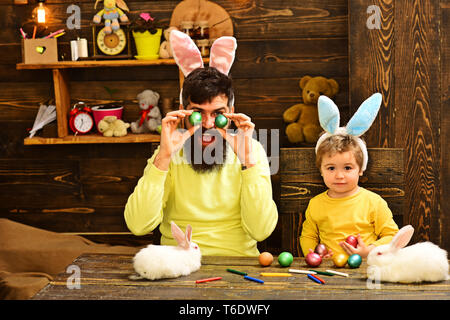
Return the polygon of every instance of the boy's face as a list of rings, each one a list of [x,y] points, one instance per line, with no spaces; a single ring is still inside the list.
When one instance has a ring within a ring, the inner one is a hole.
[[[328,194],[331,198],[341,198],[350,196],[357,192],[358,186],[359,176],[362,176],[362,172],[354,156],[353,152],[347,151],[348,152],[337,153],[332,156],[327,154],[323,157],[320,170],[324,180],[324,182],[329,189]]]

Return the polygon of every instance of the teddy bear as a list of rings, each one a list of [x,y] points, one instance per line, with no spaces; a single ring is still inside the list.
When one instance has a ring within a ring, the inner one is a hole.
[[[130,124],[123,121],[119,119],[118,120],[116,116],[106,116],[101,120],[99,121],[98,126],[98,130],[104,135],[102,136],[110,137],[114,136],[117,137],[121,137],[127,135],[127,130],[130,126]]]
[[[131,123],[131,131],[134,133],[147,133],[153,131],[158,131],[158,126],[161,125],[161,118],[162,120],[160,109],[158,108],[158,104],[160,96],[157,92],[147,89],[137,95],[137,99],[141,110],[139,119]]]
[[[170,32],[173,30],[179,30],[175,27],[170,27],[166,29],[163,32],[165,40],[161,43],[159,53],[159,57],[162,58],[169,58],[173,57],[173,53],[171,48],[169,40],[170,36]]]
[[[325,95],[332,99],[336,95],[339,89],[339,85],[334,79],[330,79],[320,76],[312,77],[307,75],[300,78],[299,85],[302,90],[303,103],[297,104],[290,107],[283,113],[283,120],[288,123],[285,132],[289,141],[292,143],[301,143],[312,144],[316,143],[322,130],[319,122],[318,113],[317,102],[320,95]]]

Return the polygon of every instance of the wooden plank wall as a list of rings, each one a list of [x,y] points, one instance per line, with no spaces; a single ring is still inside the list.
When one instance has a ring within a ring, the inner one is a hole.
[[[422,238],[430,238],[450,248],[448,237],[449,217],[443,213],[448,204],[439,205],[440,197],[448,199],[448,187],[441,187],[448,176],[448,151],[440,150],[440,143],[444,145],[450,121],[443,110],[448,104],[448,89],[426,91],[425,104],[416,96],[422,92],[421,79],[414,78],[424,69],[434,75],[423,78],[427,88],[435,86],[438,76],[439,38],[434,21],[425,20],[427,14],[439,20],[439,9],[448,26],[448,1],[425,3],[404,4],[401,0],[378,1],[383,13],[382,32],[370,33],[351,18],[365,19],[368,1],[326,0],[215,0],[230,14],[238,43],[237,56],[231,72],[235,82],[237,110],[251,116],[258,128],[281,129],[281,147],[290,147],[283,133],[284,125],[281,116],[285,109],[301,100],[298,82],[303,75],[320,75],[335,78],[341,87],[335,100],[341,111],[343,124],[347,121],[363,98],[376,89],[382,90],[385,101],[376,124],[367,137],[369,147],[406,148],[406,174],[411,177],[406,190],[411,213],[408,217],[414,224],[422,226],[418,235]],[[29,27],[33,5],[16,6],[9,0],[0,0],[0,45],[2,52],[0,59],[0,216],[54,231],[113,235],[117,240],[127,231],[123,218],[123,208],[155,146],[151,144],[24,146],[23,140],[32,124],[40,103],[53,96],[51,73],[45,70],[16,70],[14,65],[22,59],[18,29],[22,25]],[[71,98],[92,103],[115,101],[125,104],[124,120],[133,121],[138,117],[136,94],[145,89],[157,90],[163,98],[176,98],[178,94],[178,71],[173,65],[141,68],[82,69],[69,71]],[[92,0],[81,0],[76,2],[82,9],[80,32],[70,31],[59,39],[60,54],[69,57],[69,41],[77,36],[86,37],[91,44],[90,20],[95,13]],[[152,0],[127,1],[132,15],[149,10],[154,16],[167,22],[178,1]],[[47,0],[46,4],[53,11],[49,31],[64,27],[68,15],[65,9],[74,1],[66,0]],[[282,230],[278,228],[261,246],[275,253],[282,251]],[[272,176],[275,200],[280,203],[280,178],[277,174]],[[425,37],[423,42],[409,29],[410,13],[418,22],[415,32]],[[422,51],[426,58],[417,57],[424,65],[415,66],[415,46],[427,49]],[[448,41],[441,38],[442,57],[449,57]],[[149,242],[149,238],[127,237],[137,243]],[[447,72],[441,68],[442,80],[449,75],[447,62]],[[438,125],[442,126],[441,137],[435,130]],[[105,86],[116,91],[111,95],[105,90]],[[398,40],[401,49],[393,50]],[[404,28],[394,32],[394,26]],[[349,64],[349,44],[352,58]],[[444,162],[442,172],[439,161]],[[441,104],[429,104],[439,100]],[[424,19],[428,24],[419,24]]]
[[[26,129],[31,127],[40,102],[52,97],[51,73],[45,70],[15,70],[15,64],[21,60],[20,38],[18,32],[22,20],[27,32],[31,32],[30,21],[32,6],[13,6],[9,0],[0,0],[0,18],[5,23],[0,33],[0,44],[4,53],[0,57],[0,78],[2,82],[0,93],[0,140],[1,144],[0,163],[0,216],[55,231],[80,233],[86,235],[114,235],[116,240],[127,230],[123,220],[123,208],[155,146],[148,144],[47,146],[23,146]],[[344,113],[348,105],[348,80],[347,1],[308,0],[300,2],[293,0],[253,0],[245,1],[221,0],[216,2],[228,11],[232,19],[238,46],[236,59],[231,72],[235,82],[237,110],[251,116],[258,128],[283,130],[282,111],[301,100],[298,82],[303,75],[320,75],[336,78],[342,90],[336,98]],[[143,68],[83,69],[69,70],[71,99],[97,103],[113,100],[125,103],[124,120],[133,121],[138,117],[136,94],[145,89],[157,90],[163,97],[174,98],[178,97],[178,70],[173,65]],[[91,44],[90,20],[95,13],[92,1],[83,0],[76,2],[81,8],[81,32],[70,31],[58,40],[60,54],[69,57],[69,41],[77,36],[86,37]],[[169,23],[171,13],[179,1],[139,1],[127,1],[131,16],[143,11],[149,11],[157,18]],[[66,0],[49,0],[45,3],[53,11],[48,29],[55,30],[63,27],[68,16],[65,9],[74,1]],[[278,230],[260,246],[280,253],[282,230]],[[274,196],[279,197],[279,176],[273,175]],[[106,92],[105,86],[117,91],[111,96]],[[287,142],[282,133],[281,146]]]
[[[430,240],[450,250],[448,197],[449,159],[448,137],[449,77],[449,46],[448,23],[449,1],[359,0],[349,2],[349,109],[352,114],[364,99],[375,91],[382,91],[384,99],[379,116],[367,136],[368,143],[373,146],[405,149],[406,197],[405,203],[408,214],[404,216],[404,223],[413,225],[416,230],[412,242],[423,240]],[[371,29],[365,24],[375,12],[367,13],[368,8],[373,5],[378,6],[381,20],[379,29]]]

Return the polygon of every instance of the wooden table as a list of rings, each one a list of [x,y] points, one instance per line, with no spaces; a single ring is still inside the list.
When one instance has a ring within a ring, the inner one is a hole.
[[[299,269],[309,269],[305,263],[304,258],[295,258],[291,267],[281,267],[275,260],[269,268],[259,266],[257,258],[203,256],[201,270],[187,276],[171,279],[153,281],[145,280],[131,280],[127,277],[133,274],[132,256],[104,254],[84,254],[73,261],[70,273],[61,273],[48,285],[32,298],[38,300],[58,299],[89,300],[110,299],[165,300],[169,299],[194,300],[302,300],[306,299],[317,300],[373,300],[402,300],[406,299],[435,300],[450,300],[450,281],[436,283],[410,284],[381,283],[379,289],[368,289],[367,285],[365,261],[358,269],[340,268],[333,268],[332,262],[327,258],[317,270],[331,269],[349,274],[349,278],[338,276],[320,276],[326,283],[322,285],[312,281],[305,275],[292,273],[291,277],[261,277],[260,272],[288,272],[289,268]],[[227,272],[227,268],[247,272],[249,276],[265,280],[264,284],[245,280],[242,276]],[[220,276],[223,280],[196,284],[194,280]],[[76,285],[75,280],[77,267],[79,267],[80,288],[69,289],[67,284]]]

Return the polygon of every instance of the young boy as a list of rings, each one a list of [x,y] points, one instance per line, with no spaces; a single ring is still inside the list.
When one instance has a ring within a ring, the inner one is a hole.
[[[364,160],[365,154],[357,137],[345,133],[329,135],[324,139],[319,140],[316,150],[316,164],[320,171],[328,190],[311,199],[305,214],[305,220],[300,240],[302,250],[305,257],[319,243],[323,243],[328,249],[332,251],[330,255],[340,253],[345,253],[349,255],[356,253],[365,258],[372,249],[378,245],[389,243],[398,230],[398,226],[393,220],[392,214],[385,200],[378,195],[358,185],[359,178],[363,173],[365,165]],[[344,241],[350,235],[357,235],[358,244],[356,248]]]

